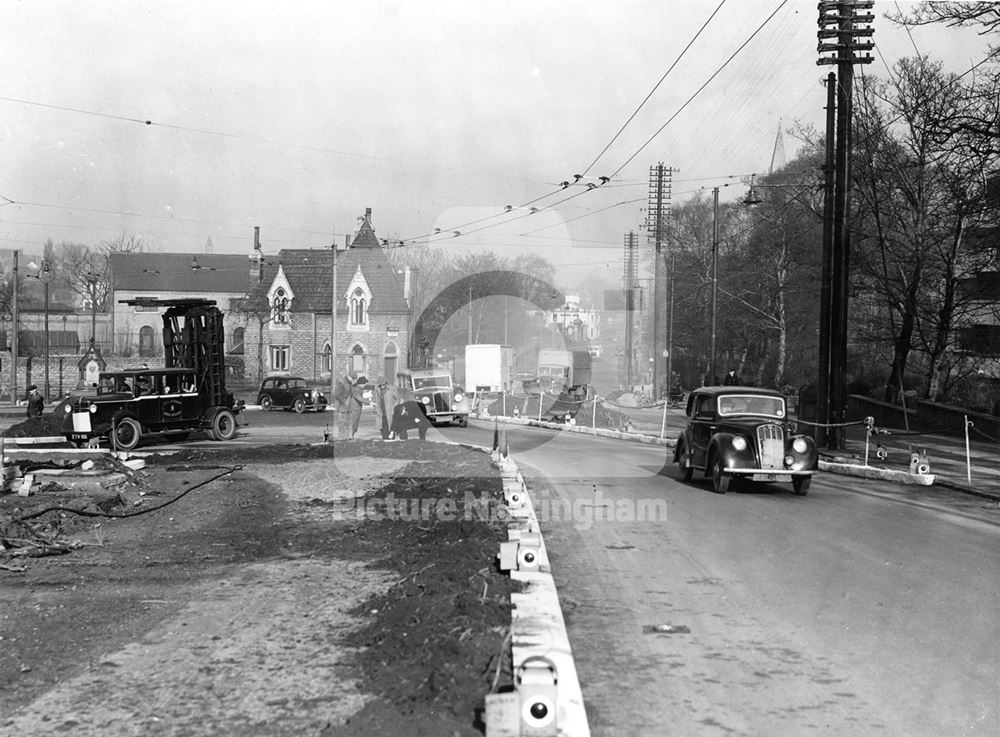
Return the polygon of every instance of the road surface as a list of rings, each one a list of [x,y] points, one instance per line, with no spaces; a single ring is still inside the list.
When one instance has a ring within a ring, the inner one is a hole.
[[[511,453],[535,492],[594,736],[631,735],[984,735],[1000,733],[1000,513],[982,521],[876,495],[883,482],[821,474],[807,497],[792,496],[787,485],[771,485],[724,495],[713,494],[708,483],[681,484],[672,465],[661,474],[666,452],[663,448],[528,428],[508,429]],[[475,442],[488,442],[489,431],[480,428],[462,436]]]

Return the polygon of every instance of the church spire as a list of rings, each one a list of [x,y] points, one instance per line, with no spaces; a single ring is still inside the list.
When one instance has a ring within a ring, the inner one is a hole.
[[[784,167],[786,162],[782,133],[781,121],[780,117],[777,130],[768,173],[771,174],[776,169],[780,169]]]

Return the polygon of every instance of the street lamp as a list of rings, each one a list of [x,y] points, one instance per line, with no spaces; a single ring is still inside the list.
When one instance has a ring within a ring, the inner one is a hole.
[[[55,277],[55,272],[48,260],[44,258],[40,267],[33,262],[28,265],[39,270],[37,274],[25,274],[29,278],[38,279],[44,285],[44,359],[45,363],[44,372],[44,396],[48,401],[49,393],[49,286]]]
[[[49,339],[49,286],[55,277],[55,272],[47,259],[44,259],[38,273],[38,277],[44,286],[44,357],[45,363],[44,372],[45,398],[48,402],[50,395],[49,368],[49,352],[50,348]]]

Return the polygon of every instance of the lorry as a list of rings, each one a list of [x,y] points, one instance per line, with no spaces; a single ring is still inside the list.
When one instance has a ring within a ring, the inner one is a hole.
[[[465,346],[465,390],[480,394],[497,393],[511,390],[513,378],[513,352],[511,346],[498,344],[470,344]]]
[[[558,394],[564,390],[586,396],[591,382],[591,353],[587,350],[543,349],[539,351],[537,375],[540,388],[547,393]]]
[[[162,308],[164,360],[163,368],[142,367],[100,373],[96,387],[96,395],[76,396],[62,405],[65,413],[62,430],[67,440],[77,444],[96,445],[106,438],[116,450],[132,450],[148,435],[160,435],[174,441],[185,440],[191,431],[203,431],[213,440],[229,440],[236,435],[237,417],[245,404],[226,389],[225,348],[222,314],[214,300],[138,298],[121,303],[147,308]]]

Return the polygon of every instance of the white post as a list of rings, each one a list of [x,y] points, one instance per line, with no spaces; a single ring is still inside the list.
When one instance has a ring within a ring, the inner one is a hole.
[[[971,473],[971,457],[969,437],[969,428],[973,426],[972,422],[968,420],[968,416],[964,414],[965,426],[965,442],[967,465],[967,482],[970,487],[972,486]]]
[[[594,402],[592,410],[592,420],[593,434],[597,436],[596,415],[596,410],[599,397],[595,394],[594,398]]]
[[[661,427],[660,438],[663,439],[665,435],[666,418],[667,414],[667,408],[669,393],[669,388],[666,396],[663,400],[663,414],[662,418]]]
[[[539,423],[541,421],[542,409],[542,403],[544,396],[545,392],[540,387],[539,396],[539,400],[538,419]]]
[[[871,433],[871,428],[866,426],[865,456],[865,460],[864,465],[867,466],[869,465],[869,448]]]

